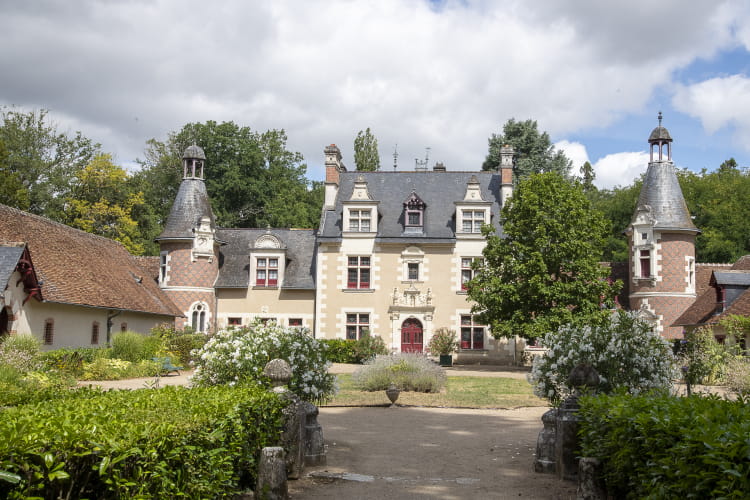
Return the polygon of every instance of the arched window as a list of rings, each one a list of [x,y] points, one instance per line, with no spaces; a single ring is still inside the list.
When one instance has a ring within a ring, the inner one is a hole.
[[[206,305],[199,302],[194,304],[191,308],[191,312],[190,316],[191,320],[191,326],[195,332],[205,332],[207,323],[207,313],[208,309]]]

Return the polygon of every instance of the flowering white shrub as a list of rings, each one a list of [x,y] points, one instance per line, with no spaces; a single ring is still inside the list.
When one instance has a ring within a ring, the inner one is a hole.
[[[594,367],[600,375],[599,392],[607,393],[619,388],[624,388],[634,394],[653,388],[668,388],[675,374],[675,364],[670,344],[653,330],[647,323],[637,318],[635,314],[619,311],[611,316],[608,324],[598,327],[577,327],[568,325],[546,335],[541,344],[549,349],[546,355],[535,358],[529,379],[537,396],[548,399],[554,404],[567,397],[572,391],[567,382],[571,370],[582,362]]]
[[[267,381],[262,372],[267,362],[276,358],[283,359],[290,364],[292,371],[292,378],[288,388],[302,399],[308,401],[322,401],[335,394],[335,376],[328,373],[329,365],[325,356],[326,344],[318,341],[310,336],[307,329],[297,327],[291,328],[283,328],[272,321],[267,324],[257,323],[247,328],[222,330],[218,332],[207,341],[203,347],[192,353],[195,360],[195,371],[191,381],[198,386],[206,386],[222,384],[234,385],[239,383],[252,382],[264,385]]]

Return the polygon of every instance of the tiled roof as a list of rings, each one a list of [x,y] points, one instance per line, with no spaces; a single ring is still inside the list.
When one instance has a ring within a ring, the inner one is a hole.
[[[16,269],[19,260],[23,253],[25,245],[21,243],[6,243],[0,242],[0,294],[4,291],[8,284],[10,277]]]
[[[0,204],[0,242],[25,242],[29,250],[45,301],[121,310],[129,310],[168,316],[181,316],[182,314],[149,277],[121,244],[112,240],[91,234]]]
[[[499,213],[501,208],[500,187],[501,183],[500,174],[489,172],[436,172],[432,171],[392,172],[385,171],[371,172],[340,172],[338,193],[334,209],[325,212],[319,235],[320,240],[335,240],[341,238],[343,219],[343,201],[348,201],[352,194],[355,180],[361,176],[367,184],[367,188],[373,200],[379,202],[378,209],[379,216],[377,239],[382,242],[395,241],[454,242],[456,222],[455,217],[456,208],[455,202],[461,202],[464,198],[469,180],[474,176],[478,180],[483,200],[491,203],[492,224],[500,235]],[[423,234],[404,234],[403,204],[413,191],[426,204]]]
[[[220,263],[219,274],[215,286],[219,288],[244,288],[249,286],[249,269],[250,257],[257,239],[265,235],[272,235],[279,239],[285,251],[286,257],[286,265],[284,273],[284,280],[280,288],[287,289],[315,289],[314,279],[315,238],[315,231],[303,229],[217,229],[217,238],[226,243],[220,247]]]
[[[138,265],[144,272],[145,276],[146,276],[152,279],[156,282],[158,282],[159,275],[160,269],[160,257],[156,256],[135,256],[133,257]]]
[[[750,314],[750,294],[747,290],[739,296],[722,314],[715,314],[716,306],[716,291],[709,283],[714,272],[723,274],[729,271],[737,271],[750,270],[750,256],[742,256],[734,265],[720,264],[696,264],[696,287],[697,299],[671,326],[690,326],[715,323],[728,314]]]

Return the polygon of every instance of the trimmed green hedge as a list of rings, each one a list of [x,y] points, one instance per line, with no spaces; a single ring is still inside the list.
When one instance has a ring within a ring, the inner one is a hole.
[[[234,387],[219,386],[207,388],[168,387],[157,390],[112,391],[104,393],[77,391],[67,398],[34,405],[25,405],[0,411],[0,498],[171,498],[224,498],[253,486],[260,449],[279,444],[283,404],[276,395],[253,387]],[[20,476],[20,482],[13,484],[12,475]]]
[[[580,433],[582,444],[582,456],[597,457],[603,461],[604,477],[609,494],[617,498],[746,498],[750,488],[750,405],[741,399],[737,401],[724,400],[714,396],[680,398],[667,395],[637,396],[617,395],[582,397],[580,415],[582,419]]]
[[[327,360],[333,363],[348,363],[353,364],[358,362],[355,352],[355,347],[356,341],[352,340],[338,339],[318,339],[319,342],[327,345],[327,348],[325,352]]]

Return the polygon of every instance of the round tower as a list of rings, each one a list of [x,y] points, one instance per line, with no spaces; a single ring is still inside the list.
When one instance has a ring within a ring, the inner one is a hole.
[[[185,150],[182,161],[183,171],[183,179],[163,230],[156,240],[160,246],[160,263],[159,284],[186,317],[177,319],[177,328],[192,327],[195,331],[206,332],[212,330],[215,322],[215,295],[213,286],[218,274],[218,242],[216,238],[216,226],[204,180],[204,168],[206,157],[203,149],[196,145],[192,145]]]
[[[639,311],[644,318],[654,323],[657,331],[667,338],[682,338],[682,329],[671,325],[695,300],[695,238],[699,232],[692,221],[678,181],[672,157],[672,139],[667,129],[661,125],[662,117],[661,111],[658,116],[659,125],[649,135],[650,160],[632,220],[626,231],[629,247],[630,309]]]

